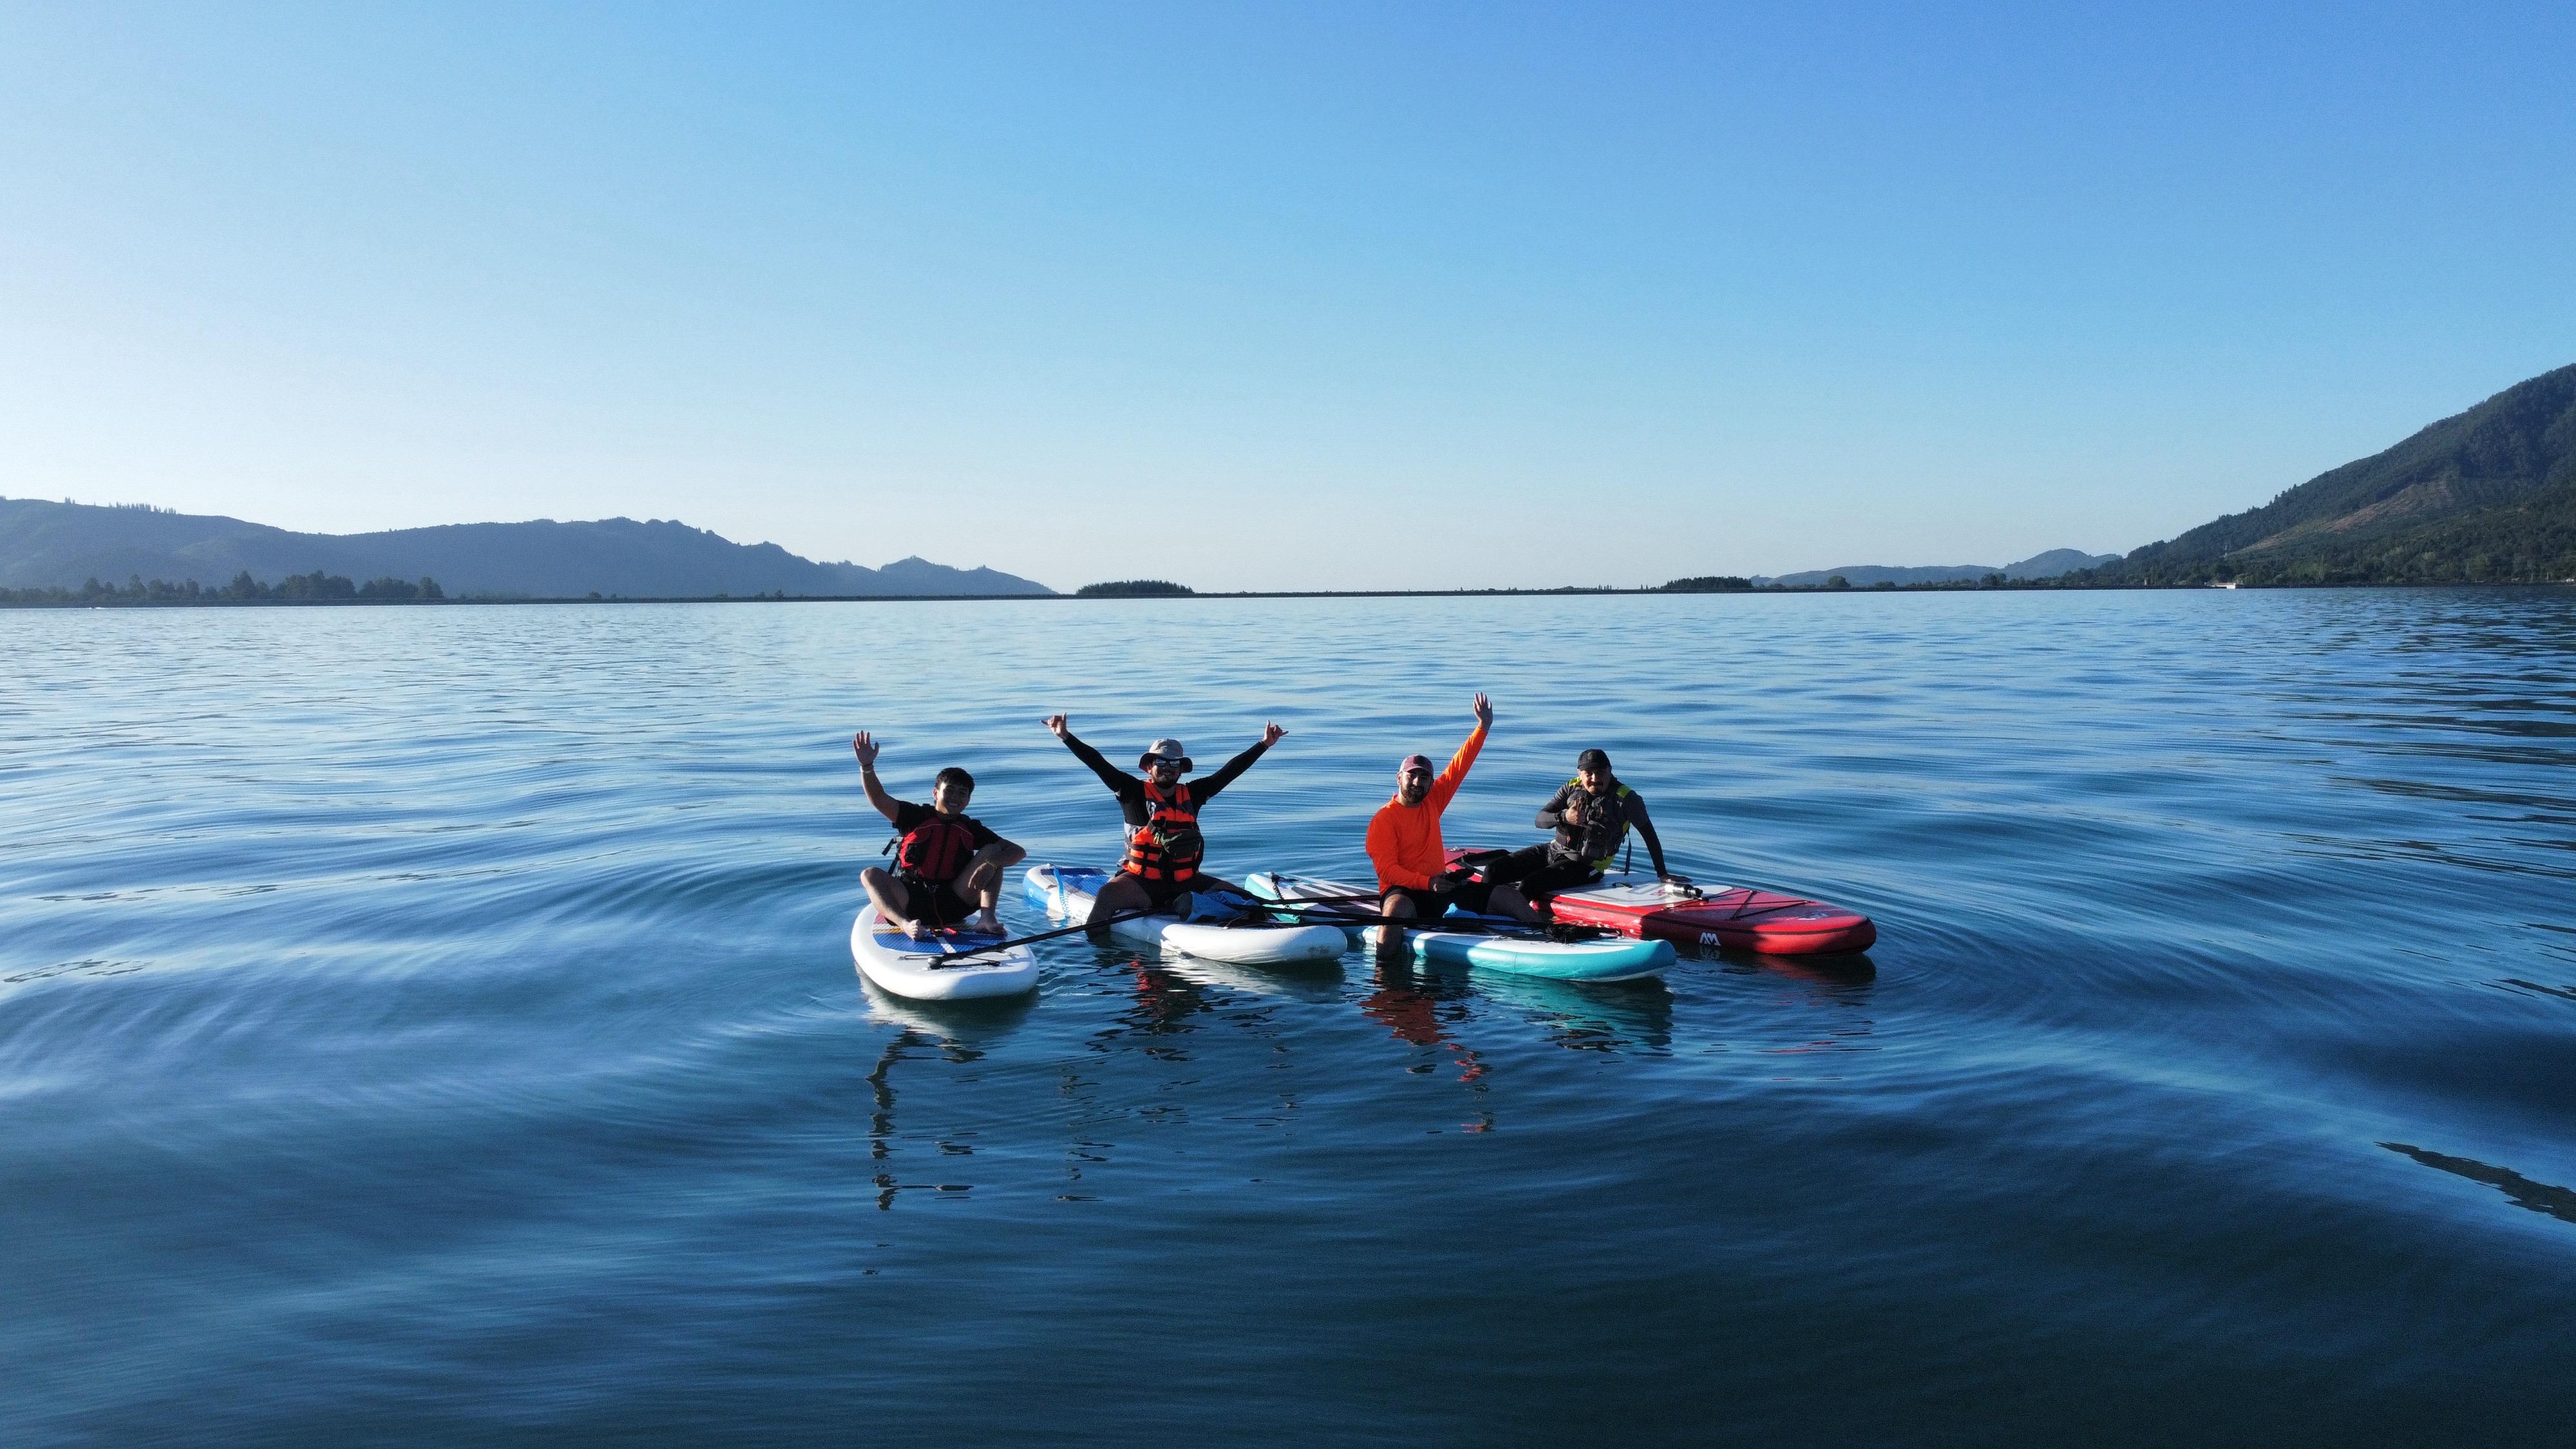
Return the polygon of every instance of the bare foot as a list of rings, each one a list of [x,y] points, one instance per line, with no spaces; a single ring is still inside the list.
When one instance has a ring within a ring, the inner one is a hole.
[[[988,910],[977,917],[974,923],[974,929],[987,934],[1000,935],[1004,933],[1004,929],[995,913]]]

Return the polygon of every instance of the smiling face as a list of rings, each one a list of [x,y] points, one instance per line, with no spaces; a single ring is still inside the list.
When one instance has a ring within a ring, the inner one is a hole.
[[[1178,782],[1182,773],[1179,762],[1168,758],[1156,758],[1146,776],[1160,789],[1169,790]]]
[[[1434,780],[1434,772],[1426,765],[1407,765],[1398,776],[1397,799],[1407,806],[1421,804]]]
[[[1586,791],[1597,795],[1607,790],[1613,782],[1613,777],[1609,769],[1605,767],[1586,766],[1579,770],[1578,777]]]
[[[935,784],[932,796],[932,808],[941,815],[955,815],[963,812],[971,799],[972,786],[960,784],[952,780],[942,780]]]

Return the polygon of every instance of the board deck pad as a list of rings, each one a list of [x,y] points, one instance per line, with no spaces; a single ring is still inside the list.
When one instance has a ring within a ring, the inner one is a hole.
[[[1877,939],[1876,925],[1864,914],[1819,900],[1747,887],[1702,887],[1695,899],[1680,893],[1649,873],[1618,875],[1554,895],[1552,911],[1558,921],[1605,926],[1628,935],[1782,955],[1854,953],[1868,949]],[[1477,850],[1470,846],[1449,852],[1452,865]]]

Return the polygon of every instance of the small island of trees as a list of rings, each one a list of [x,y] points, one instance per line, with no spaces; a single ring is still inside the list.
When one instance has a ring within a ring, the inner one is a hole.
[[[1083,586],[1077,590],[1076,597],[1097,598],[1178,597],[1192,596],[1194,591],[1184,585],[1162,580],[1131,580],[1096,583]]]

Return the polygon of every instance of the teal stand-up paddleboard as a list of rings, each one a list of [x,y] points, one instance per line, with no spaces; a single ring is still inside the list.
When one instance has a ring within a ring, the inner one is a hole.
[[[1310,901],[1315,917],[1334,917],[1355,940],[1376,946],[1389,928],[1401,933],[1416,959],[1428,963],[1472,967],[1567,981],[1613,982],[1655,977],[1675,963],[1676,955],[1669,941],[1615,937],[1564,939],[1544,928],[1525,927],[1505,917],[1452,913],[1435,921],[1385,924],[1370,904],[1371,892],[1339,881],[1258,871],[1245,878],[1245,888],[1257,897],[1285,904]]]

